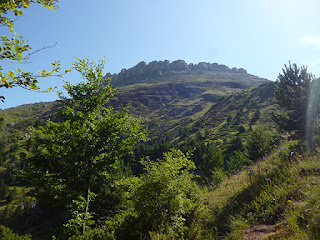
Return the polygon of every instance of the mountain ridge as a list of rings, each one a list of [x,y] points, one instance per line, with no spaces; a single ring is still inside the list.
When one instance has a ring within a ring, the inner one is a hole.
[[[117,74],[108,73],[104,76],[112,79],[112,82],[116,87],[129,85],[138,83],[149,82],[156,79],[160,79],[166,77],[176,77],[186,75],[216,75],[218,76],[222,74],[236,74],[247,75],[257,77],[250,74],[248,74],[246,70],[242,68],[235,68],[237,67],[230,68],[227,66],[222,64],[205,62],[200,62],[197,64],[192,63],[188,64],[183,60],[176,60],[171,62],[168,60],[163,61],[153,61],[148,63],[148,64],[144,61],[139,62],[138,64],[133,67],[128,69],[124,68]]]

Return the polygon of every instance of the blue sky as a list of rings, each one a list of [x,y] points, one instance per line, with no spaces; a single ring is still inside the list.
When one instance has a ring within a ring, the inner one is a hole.
[[[49,68],[51,61],[60,60],[63,68],[70,68],[76,57],[80,58],[89,57],[92,61],[97,61],[102,58],[106,59],[105,72],[118,73],[123,68],[129,68],[141,61],[167,60],[171,61],[181,59],[188,63],[209,62],[216,62],[230,67],[245,68],[249,73],[272,80],[276,79],[284,64],[290,61],[299,65],[307,65],[309,70],[318,77],[320,76],[320,16],[318,12],[320,8],[320,1],[316,0],[177,0],[164,0],[160,1],[150,0],[94,0],[90,1],[80,0],[75,1],[67,0],[59,0],[59,8],[55,11],[49,11],[42,7],[35,5],[25,10],[23,16],[18,19],[15,24],[16,31],[24,37],[35,50],[58,43],[55,47],[40,52],[32,56],[29,63],[18,66],[10,64],[2,64],[4,70],[19,67],[27,71],[33,71]],[[5,103],[0,103],[0,108],[7,108],[23,104],[44,101],[52,101],[58,98],[56,93],[36,93],[17,88],[7,90],[1,89],[0,94],[6,97]],[[40,85],[43,89],[48,87],[62,84],[62,80],[52,79],[43,79]],[[65,80],[76,82],[81,80],[76,73],[66,75]]]

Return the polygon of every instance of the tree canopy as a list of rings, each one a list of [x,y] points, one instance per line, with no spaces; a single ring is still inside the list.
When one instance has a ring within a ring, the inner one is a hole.
[[[61,112],[63,122],[56,122],[48,121],[45,127],[30,128],[30,138],[25,141],[28,152],[25,159],[29,166],[26,176],[36,186],[39,197],[46,197],[47,201],[51,199],[60,200],[65,204],[81,196],[86,196],[95,185],[103,183],[104,179],[109,179],[111,170],[117,167],[120,162],[121,156],[129,152],[135,143],[145,139],[145,135],[137,120],[128,115],[129,106],[120,111],[115,111],[106,105],[114,91],[110,86],[110,80],[103,77],[102,71],[104,62],[92,63],[86,59],[75,62],[74,67],[86,81],[73,85],[67,82],[64,87],[71,99],[60,94],[64,108]]]
[[[280,114],[274,114],[274,119],[276,123],[282,131],[291,132],[295,132],[298,138],[305,139],[306,135],[307,114],[308,106],[308,99],[310,92],[310,84],[314,78],[313,75],[307,72],[307,67],[303,66],[299,67],[295,64],[288,63],[290,64],[285,66],[283,69],[282,74],[280,73],[276,82],[275,97],[279,105],[284,109],[284,113]]]
[[[37,3],[42,5],[50,10],[54,10],[57,6],[57,0],[2,0],[0,4],[0,26],[8,29],[10,33],[7,35],[0,35],[0,62],[7,62],[19,64],[30,59],[31,55],[43,49],[40,49],[33,51],[30,45],[26,43],[22,36],[17,33],[14,29],[14,24],[15,20],[13,16],[17,17],[22,15],[24,9],[30,7],[32,3]],[[0,64],[0,88],[10,88],[18,86],[30,90],[39,91],[38,80],[40,78],[54,76],[62,76],[60,67],[60,63],[57,61],[51,64],[52,70],[39,70],[37,73],[25,72],[18,68],[14,71],[5,71]],[[0,95],[0,100],[4,101],[5,97]],[[52,90],[50,87],[48,91]],[[67,73],[69,70],[65,70]]]

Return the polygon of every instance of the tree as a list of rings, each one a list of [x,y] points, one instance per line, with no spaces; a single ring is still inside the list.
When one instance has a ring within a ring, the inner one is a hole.
[[[183,234],[179,228],[190,227],[197,218],[201,205],[201,200],[199,188],[193,179],[194,177],[193,171],[196,165],[190,160],[189,156],[184,154],[179,150],[174,150],[164,153],[163,159],[155,161],[147,159],[140,161],[145,167],[145,172],[139,177],[133,177],[122,180],[118,182],[119,187],[125,189],[125,198],[127,201],[127,210],[129,213],[124,212],[124,216],[125,220],[120,227],[118,223],[118,239],[135,239],[139,236],[132,236],[138,233],[147,234],[151,231],[158,231],[162,227],[173,228],[178,239],[185,239],[177,234]]]
[[[248,139],[246,149],[247,147],[247,153],[248,157],[251,161],[255,161],[262,157],[269,152],[271,147],[272,141],[271,135],[261,128],[252,132]]]
[[[237,150],[238,151],[234,151],[229,158],[226,165],[227,165],[227,168],[230,173],[235,173],[235,171],[240,170],[244,167],[250,165],[250,162],[247,157],[245,153],[245,152]]]
[[[260,113],[259,109],[256,109],[252,118],[251,117],[251,122],[249,123],[253,124],[253,123],[258,121],[260,117]]]
[[[203,154],[202,158],[202,162],[199,168],[204,178],[207,182],[212,182],[213,180],[213,176],[216,171],[218,171],[222,170],[224,162],[222,151],[219,150],[216,144],[217,143],[212,142],[208,147],[206,152]],[[215,183],[217,184],[219,181]]]
[[[122,156],[131,151],[132,146],[137,142],[146,139],[145,135],[139,122],[128,114],[129,105],[121,111],[115,111],[110,107],[106,107],[106,104],[113,95],[114,91],[110,86],[110,79],[104,78],[102,72],[104,63],[102,60],[97,64],[89,62],[86,58],[75,63],[74,67],[86,81],[72,85],[66,81],[64,88],[70,97],[70,99],[59,93],[64,109],[60,111],[63,121],[56,123],[49,120],[45,126],[38,129],[30,128],[30,136],[25,143],[28,154],[24,157],[29,169],[25,173],[25,177],[34,183],[39,198],[46,201],[59,200],[61,204],[68,204],[82,196],[86,198],[87,205],[85,210],[87,214],[92,189],[98,191],[111,176],[111,172],[118,167]]]
[[[26,44],[21,35],[15,32],[14,27],[15,20],[9,17],[13,15],[17,17],[22,15],[22,10],[31,6],[31,3],[38,3],[49,9],[55,10],[57,6],[57,0],[2,0],[0,4],[0,26],[5,27],[10,31],[10,36],[4,35],[0,35],[0,40],[1,44],[0,49],[0,62],[21,63],[27,60],[29,60],[31,55],[43,49],[40,49],[32,52],[30,45]],[[42,70],[37,73],[25,72],[18,68],[16,72],[10,71],[4,72],[2,66],[0,66],[0,88],[10,88],[18,86],[30,90],[39,91],[38,82],[38,78],[53,76],[62,76],[60,72],[60,62],[55,62],[51,63],[52,71]],[[0,100],[3,102],[5,98],[4,96],[0,96]],[[69,70],[64,71],[68,72]]]
[[[313,75],[307,72],[307,67],[303,66],[299,67],[295,64],[289,63],[289,67],[286,64],[282,74],[280,73],[276,82],[275,97],[278,103],[285,111],[281,114],[274,114],[273,118],[277,125],[279,126],[280,130],[290,132],[295,131],[298,138],[305,139],[306,137],[307,112],[308,106],[308,99],[310,92],[310,82],[314,79]]]

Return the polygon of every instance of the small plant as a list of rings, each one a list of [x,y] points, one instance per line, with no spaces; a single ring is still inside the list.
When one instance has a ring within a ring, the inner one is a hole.
[[[65,232],[69,235],[78,235],[85,234],[86,230],[89,230],[90,228],[95,222],[92,218],[93,218],[92,214],[88,211],[88,201],[93,201],[96,195],[90,191],[89,195],[89,199],[87,201],[84,197],[80,196],[77,200],[73,200],[73,204],[71,206],[70,205],[72,218],[68,220],[68,222],[67,223],[63,225],[65,229]]]

